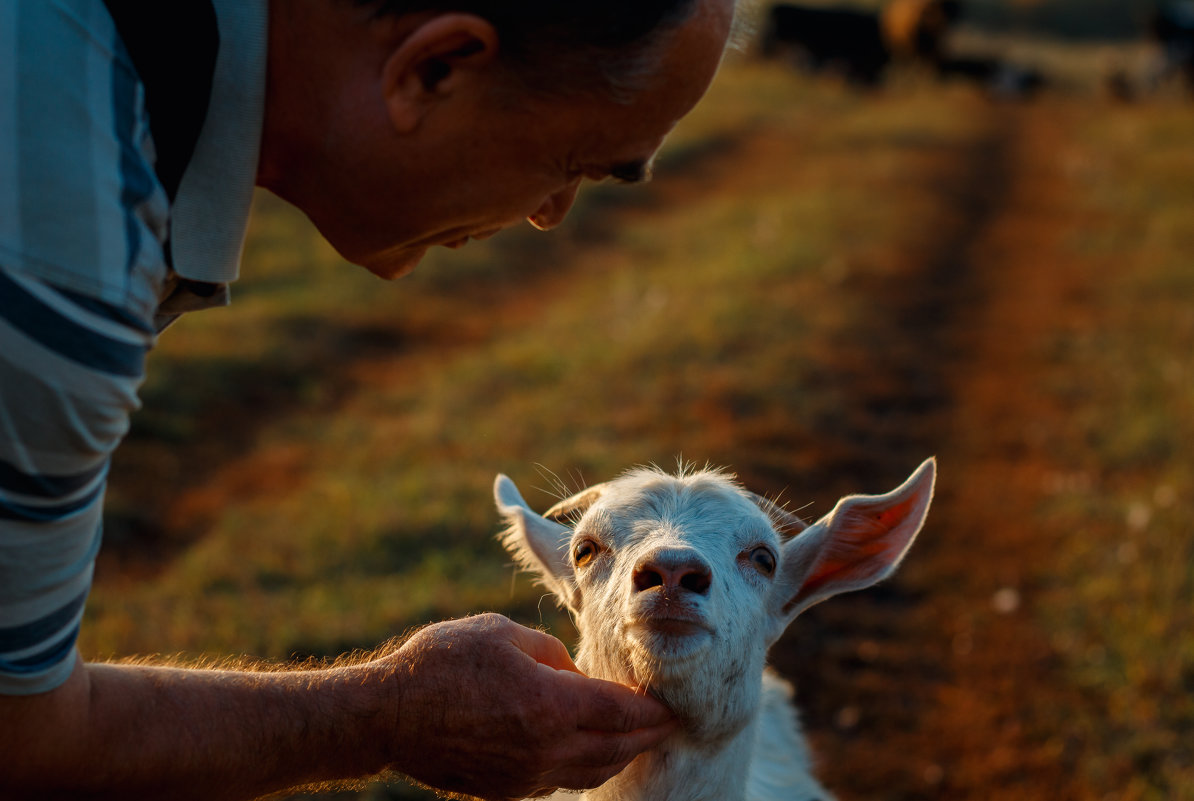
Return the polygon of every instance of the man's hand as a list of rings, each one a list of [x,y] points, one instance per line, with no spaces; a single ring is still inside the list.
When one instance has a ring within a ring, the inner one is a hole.
[[[598,786],[625,768],[639,753],[658,744],[676,729],[671,713],[652,697],[611,682],[587,678],[579,673],[561,642],[546,634],[522,627],[498,615],[489,614],[436,624],[419,631],[394,654],[380,661],[391,667],[401,701],[393,743],[397,754],[391,766],[415,779],[441,789],[488,799],[518,799],[547,794],[558,788],[582,789]]]

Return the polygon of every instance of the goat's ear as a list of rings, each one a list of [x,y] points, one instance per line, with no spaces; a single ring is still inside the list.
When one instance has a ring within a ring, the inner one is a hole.
[[[507,476],[499,474],[495,479],[494,492],[496,505],[507,525],[499,537],[505,548],[514,556],[521,567],[537,575],[541,581],[565,605],[575,610],[579,602],[573,571],[568,558],[568,548],[571,538],[571,529],[535,513],[525,502],[515,485]]]
[[[831,513],[786,543],[782,548],[781,567],[772,596],[772,610],[780,626],[776,636],[802,611],[836,594],[865,588],[891,575],[909,548],[924,522],[933,494],[936,468],[935,459],[929,458],[897,489],[880,496],[851,496],[841,499]]]

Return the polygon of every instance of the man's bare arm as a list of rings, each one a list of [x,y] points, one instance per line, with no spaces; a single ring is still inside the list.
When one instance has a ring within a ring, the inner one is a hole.
[[[382,770],[382,722],[358,667],[308,672],[250,672],[79,663],[66,683],[52,692],[36,696],[0,698],[0,741],[7,756],[0,771],[0,797],[17,799],[102,798],[246,799],[315,781],[367,776]]]
[[[391,768],[440,788],[490,799],[522,798],[558,787],[588,787],[601,783],[672,731],[669,714],[651,698],[576,674],[559,642],[493,614],[424,628],[393,653],[363,664],[308,671],[254,672],[79,663],[67,683],[45,695],[0,698],[0,750],[6,755],[0,770],[0,797],[15,799],[247,799],[312,783],[364,778]]]

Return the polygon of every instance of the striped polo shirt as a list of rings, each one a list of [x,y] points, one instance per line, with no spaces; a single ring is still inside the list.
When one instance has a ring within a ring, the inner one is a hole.
[[[207,118],[172,205],[154,171],[155,152],[144,86],[102,0],[0,0],[0,695],[47,692],[65,681],[76,663],[76,641],[102,536],[102,504],[110,456],[128,429],[130,414],[138,408],[146,356],[162,324],[178,311],[227,301],[219,290],[203,300],[177,290],[194,282],[221,287],[236,278],[254,184],[263,112],[266,32],[265,0],[214,2],[220,39]],[[169,238],[172,268],[163,253]]]

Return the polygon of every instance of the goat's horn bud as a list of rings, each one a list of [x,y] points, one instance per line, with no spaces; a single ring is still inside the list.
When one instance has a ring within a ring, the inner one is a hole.
[[[544,513],[542,517],[564,524],[572,523],[574,517],[582,514],[598,500],[605,491],[606,484],[602,483],[591,487],[557,503]]]

